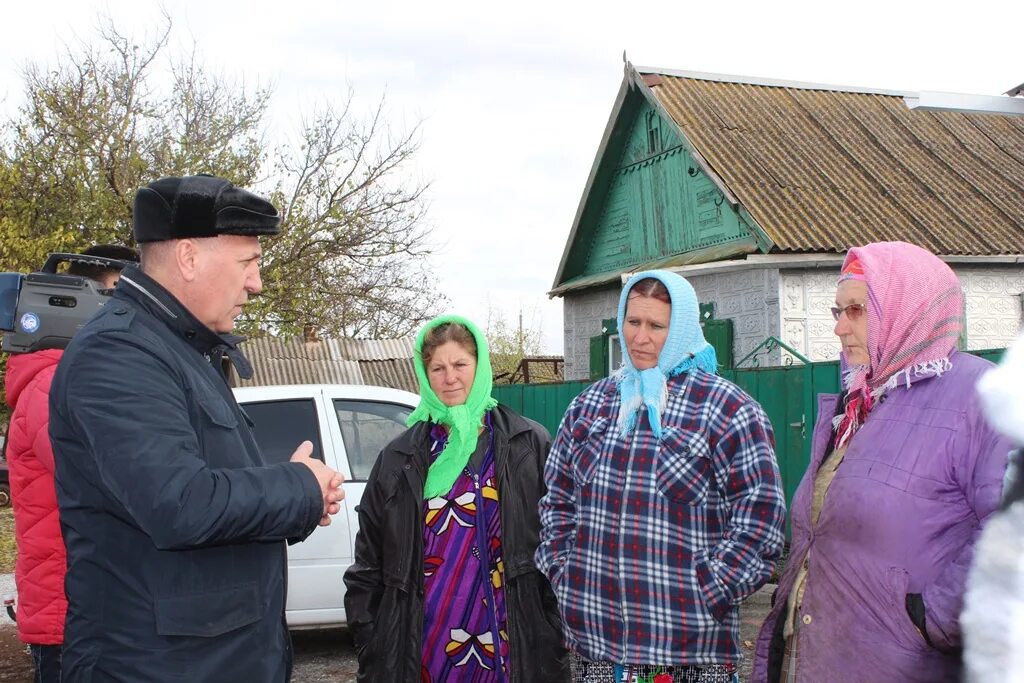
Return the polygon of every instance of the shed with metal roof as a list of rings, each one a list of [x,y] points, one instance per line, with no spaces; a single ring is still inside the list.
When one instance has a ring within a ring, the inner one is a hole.
[[[346,338],[308,341],[302,338],[281,339],[270,337],[247,339],[240,347],[254,367],[254,376],[251,380],[240,379],[232,368],[231,382],[235,386],[252,386],[329,383],[371,385],[395,388],[418,393],[418,384],[413,363],[413,337],[388,340],[371,340]]]

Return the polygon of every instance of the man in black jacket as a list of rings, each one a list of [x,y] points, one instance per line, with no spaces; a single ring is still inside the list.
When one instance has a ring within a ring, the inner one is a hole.
[[[251,367],[235,346],[240,339],[229,334],[248,297],[261,291],[259,236],[278,233],[279,216],[270,202],[211,175],[160,179],[139,190],[135,197],[133,231],[142,253],[142,268],[125,268],[112,299],[72,340],[57,370],[50,396],[50,434],[55,455],[57,493],[68,561],[66,588],[68,602],[63,659],[64,681],[210,681],[281,682],[290,679],[292,656],[285,618],[286,541],[302,540],[339,510],[341,476],[311,456],[312,444],[303,442],[287,464],[265,465],[247,417],[235,401],[222,370],[225,355],[243,377],[251,376]]]

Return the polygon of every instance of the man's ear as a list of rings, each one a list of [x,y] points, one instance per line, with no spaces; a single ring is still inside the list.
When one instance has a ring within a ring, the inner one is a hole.
[[[177,240],[174,248],[175,264],[179,272],[182,279],[186,282],[194,282],[198,271],[199,265],[198,261],[200,248],[196,241],[187,238]]]

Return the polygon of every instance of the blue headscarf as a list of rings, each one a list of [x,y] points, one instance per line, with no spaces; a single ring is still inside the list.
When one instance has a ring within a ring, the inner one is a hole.
[[[667,379],[687,371],[695,367],[711,374],[717,374],[717,357],[714,349],[704,338],[700,324],[699,307],[694,289],[683,277],[667,271],[653,270],[636,273],[625,284],[620,297],[617,321],[624,365],[613,376],[618,386],[621,401],[618,423],[622,435],[627,436],[635,429],[638,410],[645,406],[652,431],[660,440],[662,429],[661,417],[667,400]],[[628,296],[635,283],[647,278],[654,278],[664,284],[671,298],[671,311],[668,334],[656,367],[641,371],[634,368],[623,332]]]

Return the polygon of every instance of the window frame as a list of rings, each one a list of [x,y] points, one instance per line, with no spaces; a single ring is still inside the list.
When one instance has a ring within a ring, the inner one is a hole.
[[[248,410],[249,406],[257,405],[305,402],[311,406],[313,419],[316,429],[316,439],[312,457],[328,465],[326,457],[324,437],[316,397],[308,396],[292,396],[250,400],[243,403],[239,401],[239,406],[252,423],[253,436],[260,448],[261,455],[267,460],[267,464],[275,464],[279,461],[270,462],[258,437],[256,425],[257,421]],[[297,448],[302,441],[295,442],[294,448]]]
[[[328,397],[329,405],[328,415],[333,414],[350,477],[347,481],[362,483],[368,481],[369,475],[382,449],[401,434],[408,429],[404,422],[393,421],[402,427],[381,449],[372,454],[369,467],[365,477],[358,476],[350,452],[350,446],[347,440],[338,411],[338,404],[379,405],[386,406],[407,411],[406,418],[415,408],[403,403],[391,400],[351,397]],[[362,411],[349,410],[348,412],[375,416],[382,419],[390,419],[386,416]]]

